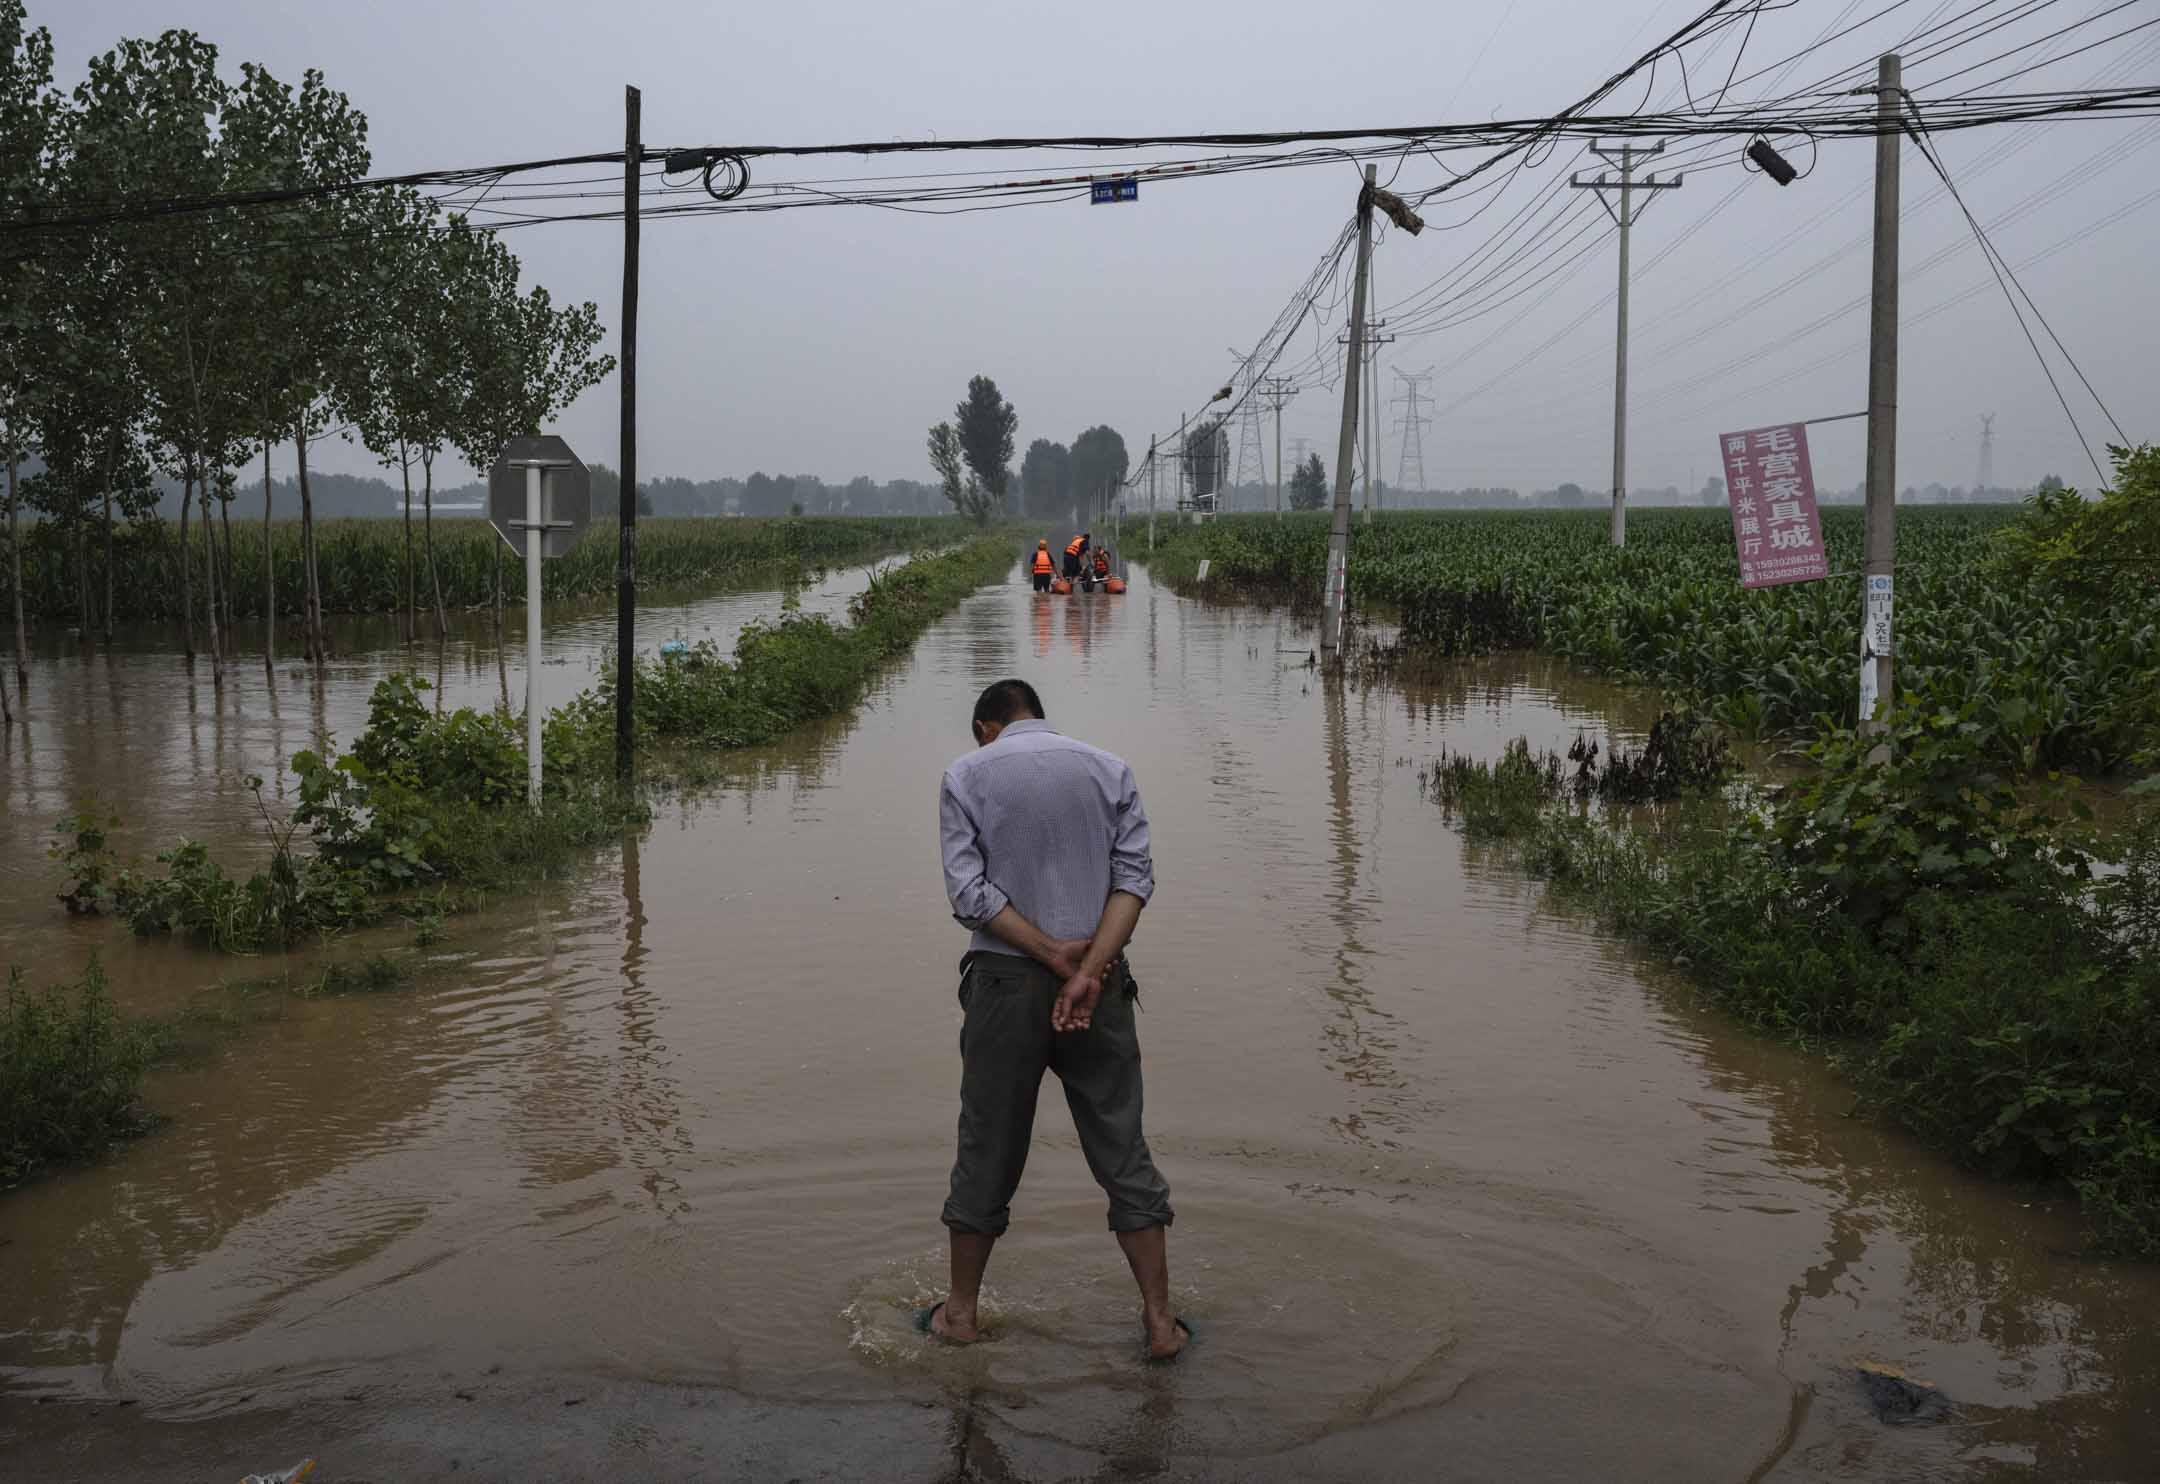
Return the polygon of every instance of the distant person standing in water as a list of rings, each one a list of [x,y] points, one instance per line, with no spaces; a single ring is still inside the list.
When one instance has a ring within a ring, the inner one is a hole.
[[[1040,1084],[1046,1069],[1059,1075],[1090,1170],[1109,1198],[1108,1220],[1141,1292],[1147,1356],[1164,1361],[1180,1353],[1191,1332],[1170,1310],[1166,1232],[1173,1219],[1167,1185],[1155,1166],[1142,1132],[1142,1080],[1134,1016],[1137,990],[1122,954],[1154,889],[1147,821],[1131,769],[1120,758],[1051,730],[1034,687],[1010,678],[988,686],[976,703],[971,726],[978,747],[943,774],[939,810],[942,865],[954,917],[974,934],[961,966],[963,1072],[957,1155],[942,1218],[949,1232],[951,1285],[947,1299],[918,1313],[917,1326],[948,1341],[968,1344],[980,1338],[978,1303],[983,1276],[1026,1164]]]

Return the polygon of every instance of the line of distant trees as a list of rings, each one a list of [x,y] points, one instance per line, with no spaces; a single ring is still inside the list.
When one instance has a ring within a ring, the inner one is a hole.
[[[861,475],[844,484],[828,483],[813,474],[769,475],[759,472],[748,477],[695,480],[678,477],[641,481],[639,513],[667,517],[826,515],[929,515],[947,509],[936,485],[912,480],[877,481]],[[311,471],[308,484],[315,518],[388,518],[403,515],[403,491],[380,477]],[[485,483],[471,481],[433,490],[434,514],[441,517],[474,517],[484,514],[487,495]],[[591,466],[594,519],[613,519],[619,496],[619,475],[605,464]],[[274,519],[298,518],[302,507],[296,479],[276,479],[271,488],[270,508]],[[183,494],[179,482],[160,478],[153,513],[176,519]],[[259,503],[260,482],[249,493]]]
[[[951,511],[936,483],[905,479],[877,481],[864,474],[840,484],[810,474],[695,479],[671,476],[642,483],[640,514],[665,517],[824,515],[933,515]],[[1605,490],[1570,484],[1526,493],[1507,486],[1404,492],[1382,480],[1375,491],[1388,509],[1589,508],[1604,503]],[[401,489],[379,477],[315,472],[310,475],[313,509],[318,518],[390,518],[403,512]],[[1024,463],[1018,491],[1008,491],[1007,504],[1030,518],[1065,519],[1075,505],[1075,480],[1061,479],[1029,489]],[[1904,488],[1900,503],[2014,503],[2029,497],[2032,488],[2003,486],[1975,489],[1936,483]],[[1630,503],[1643,506],[1724,506],[1724,481],[1713,476],[1690,498],[1674,486],[1630,490]],[[487,488],[477,481],[435,490],[436,515],[474,516],[483,512]],[[592,467],[595,519],[613,517],[620,483],[611,467]],[[1272,510],[1273,487],[1247,483],[1230,490],[1226,510]],[[301,507],[297,481],[286,477],[273,484],[272,508],[276,518],[296,518]],[[181,494],[178,481],[159,480],[156,513],[176,518]],[[1825,504],[1861,503],[1863,487],[1819,491]],[[1145,491],[1124,493],[1126,509],[1145,508]],[[1285,500],[1296,509],[1296,475],[1293,469]],[[1333,493],[1322,472],[1319,484],[1323,505]],[[2040,487],[2060,489],[2063,481],[2050,475]],[[1060,447],[1038,439],[1029,454],[1039,447]]]
[[[490,465],[508,437],[535,432],[612,369],[594,304],[557,305],[540,285],[524,286],[518,259],[499,238],[411,188],[358,188],[371,169],[366,116],[312,68],[288,82],[253,62],[229,69],[215,45],[186,29],[118,41],[71,90],[56,84],[51,33],[30,23],[24,0],[0,0],[0,218],[11,231],[0,264],[0,444],[9,531],[28,513],[61,529],[84,588],[91,542],[105,546],[104,629],[112,630],[115,523],[177,515],[183,650],[192,657],[199,619],[216,681],[223,681],[221,626],[231,622],[236,584],[276,585],[275,570],[237,571],[231,534],[235,500],[267,483],[273,448],[296,448],[307,655],[324,658],[308,446],[328,436],[348,436],[397,475],[408,511],[417,484],[430,589],[435,589],[430,514],[437,461]],[[415,624],[417,567],[409,531],[400,565],[406,620]],[[23,625],[15,623],[17,683],[26,684]]]

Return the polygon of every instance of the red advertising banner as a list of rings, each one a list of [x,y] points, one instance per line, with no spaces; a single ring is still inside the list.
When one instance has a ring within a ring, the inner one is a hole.
[[[1829,575],[1804,426],[1796,423],[1720,435],[1720,446],[1743,588],[1752,588],[1825,578]]]

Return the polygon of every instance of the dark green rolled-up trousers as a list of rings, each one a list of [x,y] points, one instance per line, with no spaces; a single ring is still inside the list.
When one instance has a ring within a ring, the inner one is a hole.
[[[1142,1075],[1135,1019],[1137,997],[1129,972],[1121,967],[1108,976],[1088,1030],[1058,1033],[1051,1026],[1051,1009],[1063,985],[1054,973],[1028,958],[977,951],[963,960],[959,997],[965,1014],[960,1039],[963,1068],[957,1154],[942,1219],[952,1230],[996,1236],[1007,1230],[1011,1201],[1026,1166],[1040,1086],[1046,1069],[1058,1074],[1090,1172],[1109,1198],[1108,1224],[1112,1231],[1136,1231],[1173,1222],[1167,1183],[1156,1168],[1142,1131]]]

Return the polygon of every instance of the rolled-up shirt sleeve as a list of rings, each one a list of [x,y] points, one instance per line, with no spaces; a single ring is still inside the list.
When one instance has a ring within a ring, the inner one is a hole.
[[[1148,822],[1132,770],[1126,766],[1119,776],[1110,864],[1110,884],[1112,892],[1125,892],[1138,898],[1144,903],[1151,899],[1155,886]]]
[[[947,893],[955,920],[971,930],[980,930],[1009,903],[1006,894],[990,881],[976,823],[947,772],[941,783],[939,807],[941,859]],[[1142,843],[1145,847],[1145,825],[1143,820]]]

